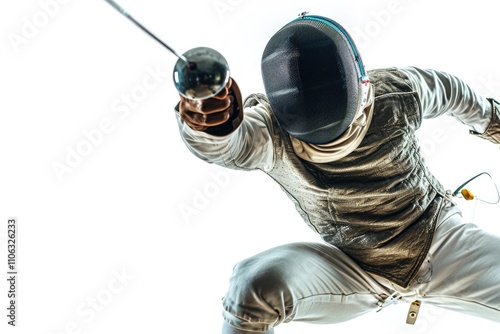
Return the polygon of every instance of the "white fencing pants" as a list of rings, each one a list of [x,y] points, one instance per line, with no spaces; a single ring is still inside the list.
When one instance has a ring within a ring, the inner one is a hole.
[[[430,304],[500,322],[500,237],[486,232],[471,224],[464,223],[457,208],[450,202],[441,212],[436,233],[427,259],[409,288],[403,289],[382,278],[373,276],[364,271],[339,249],[326,243],[306,242],[287,244],[268,250],[242,261],[235,266],[228,291],[223,301],[223,318],[233,327],[242,331],[264,332],[284,322],[299,321],[321,324],[344,322],[376,309],[395,292],[409,301],[417,299]]]

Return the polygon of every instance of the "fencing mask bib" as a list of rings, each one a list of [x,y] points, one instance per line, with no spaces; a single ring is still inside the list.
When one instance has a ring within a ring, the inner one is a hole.
[[[332,142],[348,128],[359,110],[363,109],[367,102],[369,86],[369,80],[366,74],[360,57],[353,41],[343,27],[333,20],[319,16],[305,15],[287,24],[271,37],[263,53],[261,67],[264,86],[274,115],[284,130],[294,137],[304,142],[318,145]]]

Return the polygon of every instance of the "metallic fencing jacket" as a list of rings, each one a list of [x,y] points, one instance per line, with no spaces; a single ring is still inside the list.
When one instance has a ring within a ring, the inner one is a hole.
[[[331,162],[316,163],[302,159],[295,153],[290,136],[280,128],[264,95],[254,94],[246,99],[244,120],[236,131],[224,137],[217,137],[190,129],[178,119],[181,135],[188,148],[198,157],[208,162],[235,169],[251,170],[260,169],[273,178],[294,203],[304,221],[327,242],[337,246],[368,272],[381,276],[403,287],[407,287],[418,271],[430,247],[440,208],[444,200],[445,190],[426,167],[415,134],[424,118],[433,118],[447,113],[472,128],[470,132],[499,143],[499,115],[497,102],[479,96],[461,80],[447,73],[410,67],[403,69],[393,68],[369,71],[369,75],[374,91],[374,105],[371,123],[359,146],[346,156]]]

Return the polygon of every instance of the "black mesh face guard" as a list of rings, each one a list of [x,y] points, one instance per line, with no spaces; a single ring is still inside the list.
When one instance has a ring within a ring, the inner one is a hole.
[[[332,141],[344,132],[349,126],[366,99],[368,82],[360,57],[351,38],[339,24],[327,18],[316,16],[304,16],[287,24],[269,40],[262,57],[262,73],[264,84],[274,115],[282,127],[291,135],[303,141],[314,144],[324,144]]]

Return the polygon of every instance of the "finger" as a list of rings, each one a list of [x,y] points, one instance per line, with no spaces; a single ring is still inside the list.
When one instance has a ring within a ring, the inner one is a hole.
[[[201,101],[200,101],[199,105],[199,109],[201,112],[209,114],[223,111],[227,109],[231,106],[231,98],[230,96],[226,96],[226,98],[222,99],[209,99]]]
[[[229,78],[228,82],[222,90],[218,94],[213,97],[215,99],[220,99],[218,100],[226,99],[227,95],[228,96],[230,88],[232,84],[232,80],[233,79]]]
[[[220,92],[216,95],[208,99],[197,100],[189,99],[181,95],[180,94],[181,101],[187,109],[194,111],[202,112],[207,113],[218,112],[222,111],[226,109],[230,106],[230,101],[228,101],[231,85],[232,87],[233,82],[232,78],[229,78],[228,82]]]
[[[181,103],[185,109],[195,112],[208,114],[220,112],[228,109],[231,105],[232,98],[226,94],[226,97],[223,99],[219,99],[213,98],[202,100],[197,100],[185,99],[181,101]]]
[[[225,123],[231,116],[232,112],[232,108],[227,108],[229,109],[223,111],[209,114],[192,112],[193,111],[186,111],[181,117],[185,122],[193,126],[200,127],[210,127],[219,125]]]

